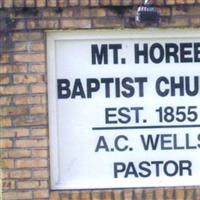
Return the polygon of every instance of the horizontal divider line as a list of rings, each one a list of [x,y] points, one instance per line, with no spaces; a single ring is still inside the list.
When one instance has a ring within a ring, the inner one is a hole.
[[[119,127],[121,126],[118,127],[118,126],[98,127],[93,127],[92,130],[118,130],[122,129],[120,130],[125,129],[153,129],[168,128],[199,128],[200,126],[200,124],[190,124],[186,125],[159,125],[143,126],[123,126]]]

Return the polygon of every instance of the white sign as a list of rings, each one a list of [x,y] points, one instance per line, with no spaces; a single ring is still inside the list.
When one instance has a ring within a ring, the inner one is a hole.
[[[145,30],[141,31],[135,30],[122,31],[118,30],[102,31],[73,31],[47,34],[48,64],[50,146],[51,169],[52,189],[88,189],[144,187],[179,186],[200,185],[200,164],[199,160],[200,138],[200,30]]]

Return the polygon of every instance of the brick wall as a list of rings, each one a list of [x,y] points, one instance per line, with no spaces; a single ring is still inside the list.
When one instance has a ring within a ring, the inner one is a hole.
[[[141,189],[94,191],[50,192],[49,154],[47,95],[46,52],[46,30],[86,29],[109,28],[137,28],[134,19],[137,7],[143,1],[135,0],[0,0],[0,117],[2,173],[3,200],[26,200],[30,199],[39,200],[80,200],[130,200],[137,199],[154,200],[169,199],[186,200],[200,200],[200,188],[196,187],[173,188]],[[190,27],[192,28],[200,26],[200,0],[157,0],[156,3],[160,9],[161,13],[161,19],[160,28]]]

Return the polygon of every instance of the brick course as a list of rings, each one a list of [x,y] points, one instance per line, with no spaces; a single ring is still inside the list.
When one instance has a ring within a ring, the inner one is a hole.
[[[46,48],[46,31],[51,30],[59,30],[109,28],[137,28],[134,18],[138,5],[142,4],[142,1],[136,0],[0,0],[0,129],[1,133],[0,138],[3,177],[3,200],[80,200],[153,200],[191,200],[200,200],[200,191],[199,187],[143,189],[139,189],[87,191],[67,191],[56,192],[50,191],[49,156],[49,140],[48,136],[47,105]],[[185,28],[195,28],[200,27],[200,0],[156,0],[156,4],[159,8],[161,12],[161,19],[160,28],[174,28],[178,27]]]

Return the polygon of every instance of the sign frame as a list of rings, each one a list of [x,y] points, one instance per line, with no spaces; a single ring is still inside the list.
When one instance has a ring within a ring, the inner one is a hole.
[[[55,86],[56,84],[56,51],[55,42],[61,40],[69,40],[67,41],[76,40],[104,39],[110,40],[108,39],[136,39],[143,38],[147,39],[156,38],[166,38],[164,39],[182,37],[184,38],[199,37],[200,33],[200,29],[143,29],[145,30],[138,29],[132,30],[134,29],[120,30],[113,29],[109,30],[78,30],[47,32],[47,64],[48,86],[48,102],[49,124],[49,131],[50,145],[49,149],[50,153],[50,163],[51,185],[51,190],[69,190],[74,189],[72,188],[66,188],[66,186],[60,182],[59,177],[60,177],[59,166],[60,164],[59,159],[58,145],[59,147],[58,138],[58,120],[56,116],[57,110],[57,100],[56,102],[57,94],[57,90]],[[105,189],[110,189],[109,187]],[[78,188],[74,188],[76,190]]]

